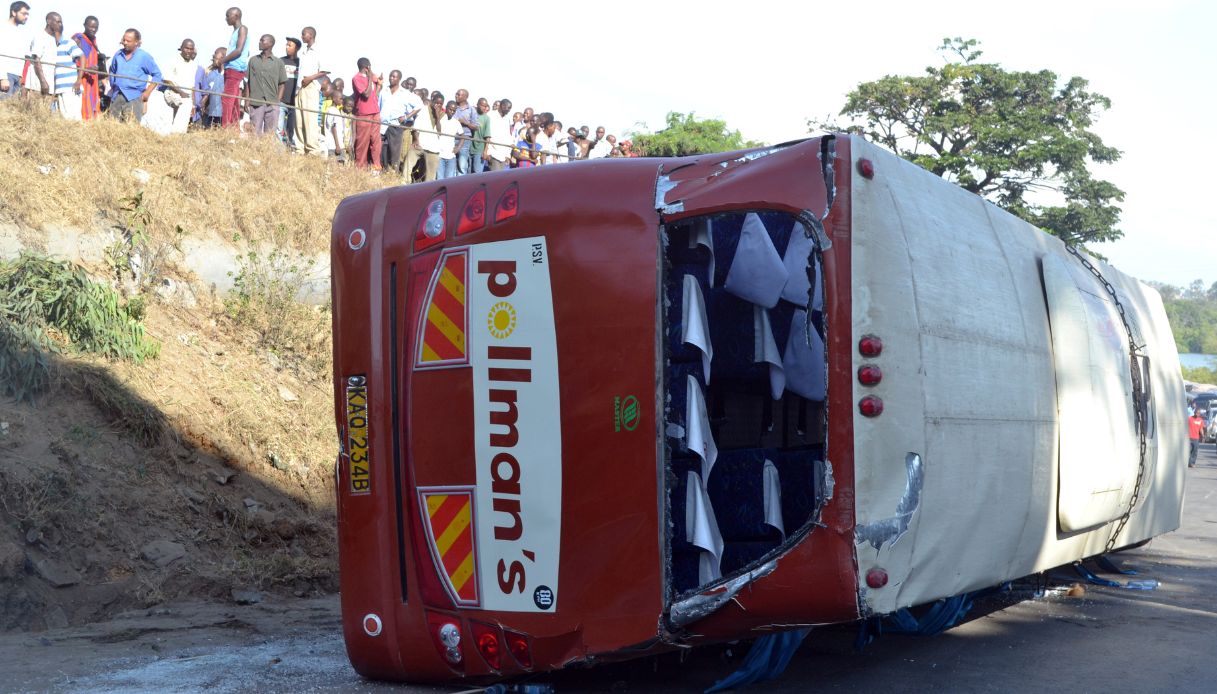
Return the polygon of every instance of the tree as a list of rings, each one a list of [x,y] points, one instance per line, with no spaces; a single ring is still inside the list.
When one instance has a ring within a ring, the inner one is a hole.
[[[1171,285],[1154,282],[1149,283],[1162,295],[1165,310],[1179,351],[1206,354],[1217,354],[1217,296],[1211,296],[1203,288],[1203,283],[1199,280],[1195,280],[1186,289]]]
[[[844,128],[835,122],[807,121],[811,129],[846,130],[860,133],[903,157],[985,198],[1072,244],[1113,240],[1123,236],[1117,225],[1124,192],[1109,182],[1093,178],[1088,167],[1091,162],[1108,163],[1118,160],[1122,152],[1106,145],[1090,129],[1098,113],[1111,107],[1109,98],[1088,90],[1088,81],[1074,76],[1058,89],[1058,75],[1048,70],[1033,72],[1008,71],[996,64],[978,62],[977,40],[944,39],[940,49],[949,59],[942,68],[928,67],[922,76],[890,76],[861,84],[848,95],[840,115],[852,119]]]
[[[682,156],[730,151],[760,146],[760,143],[745,140],[738,130],[729,130],[725,121],[716,119],[697,119],[693,113],[684,114],[670,111],[666,117],[666,128],[656,133],[635,132],[631,134],[632,144],[645,156]]]

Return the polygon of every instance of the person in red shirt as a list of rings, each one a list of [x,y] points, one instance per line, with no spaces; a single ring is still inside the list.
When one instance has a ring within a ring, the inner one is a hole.
[[[1205,424],[1204,411],[1197,410],[1188,418],[1189,444],[1189,453],[1188,466],[1195,468],[1199,444],[1202,437]]]
[[[370,163],[375,173],[379,173],[381,166],[380,111],[380,90],[384,76],[373,76],[369,58],[360,58],[357,62],[358,72],[352,80],[355,100],[355,135],[354,142],[356,167],[367,168]]]

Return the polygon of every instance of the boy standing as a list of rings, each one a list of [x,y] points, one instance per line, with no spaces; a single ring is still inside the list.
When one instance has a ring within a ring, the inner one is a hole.
[[[203,97],[200,107],[201,118],[203,127],[208,128],[220,127],[222,120],[223,110],[222,93],[224,89],[224,82],[222,61],[228,51],[223,47],[215,49],[211,63],[204,78],[204,87],[207,93]]]

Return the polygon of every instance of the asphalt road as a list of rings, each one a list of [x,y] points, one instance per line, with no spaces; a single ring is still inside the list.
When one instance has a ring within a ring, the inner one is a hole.
[[[1063,691],[1144,692],[1217,691],[1217,456],[1212,445],[1204,445],[1197,468],[1190,469],[1182,528],[1117,558],[1162,585],[1155,592],[1088,586],[1081,597],[1066,597],[1064,587],[1078,580],[1072,573],[1057,571],[1050,590],[1038,597],[1030,583],[1018,584],[1014,595],[982,603],[977,617],[934,638],[886,635],[859,652],[854,649],[854,626],[813,630],[781,678],[752,689],[767,692],[841,691],[894,692],[935,690],[956,692]],[[110,622],[37,634],[0,634],[0,692],[459,692],[470,688],[406,687],[362,680],[349,669],[338,630],[337,600],[333,597],[308,601],[269,602],[251,606],[183,604],[130,614]],[[539,678],[559,692],[698,692],[734,670],[747,646],[699,648],[691,653],[560,673]]]

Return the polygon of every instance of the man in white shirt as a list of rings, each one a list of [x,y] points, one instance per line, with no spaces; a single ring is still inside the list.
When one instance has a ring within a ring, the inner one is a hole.
[[[497,111],[490,114],[490,130],[485,151],[489,171],[496,171],[507,168],[515,142],[511,133],[512,120],[510,116],[512,101],[504,98],[499,101]]]
[[[82,55],[80,48],[73,40],[64,38],[62,18],[58,13],[52,12],[46,16],[45,34],[40,34],[33,43],[30,54],[37,55],[37,62],[32,64],[27,76],[27,89],[36,90],[41,94],[50,97],[52,101],[51,109],[63,114],[66,109],[65,103],[74,103],[76,115],[80,112],[79,97],[66,100],[65,95],[75,96],[74,90],[79,87],[79,61]]]
[[[597,138],[588,156],[589,159],[606,158],[611,155],[613,148],[613,144],[608,141],[605,136],[605,130],[603,126],[599,126],[596,133]]]
[[[32,38],[26,26],[29,16],[29,4],[19,0],[10,6],[10,12],[6,21],[0,24],[0,54],[13,57],[0,58],[0,99],[11,97],[19,93],[24,65],[22,57],[30,53]]]
[[[59,44],[58,31],[62,29],[62,22],[57,13],[52,12],[47,15],[45,30],[33,32],[29,48],[25,53],[32,59],[25,74],[24,87],[30,93],[45,96],[53,95],[54,68]],[[58,30],[54,27],[57,22]]]
[[[166,84],[161,93],[166,105],[171,109],[172,113],[169,133],[185,133],[195,112],[192,89],[201,78],[202,67],[195,60],[197,54],[194,42],[188,38],[181,43],[178,56],[169,60],[162,73]]]
[[[328,79],[328,71],[323,69],[320,57],[314,46],[317,31],[312,27],[305,27],[300,34],[304,45],[298,52],[299,65],[297,71],[298,83],[296,93],[296,104],[297,114],[295,126],[294,151],[317,156],[324,156],[324,150],[320,147],[321,127],[318,112],[321,106],[322,86]]]
[[[406,123],[416,117],[420,110],[416,96],[401,84],[402,73],[398,70],[392,70],[389,75],[389,88],[380,93],[381,105],[380,110],[382,122],[381,133],[384,138],[383,158],[382,165],[385,170],[397,170],[401,160]]]
[[[465,135],[465,124],[457,117],[458,103],[454,100],[449,100],[445,109],[446,116],[440,122],[440,128],[439,179],[451,178],[460,175],[459,166],[457,155],[468,141]]]

